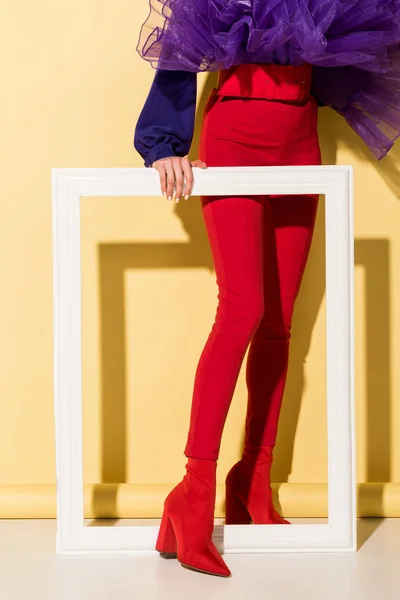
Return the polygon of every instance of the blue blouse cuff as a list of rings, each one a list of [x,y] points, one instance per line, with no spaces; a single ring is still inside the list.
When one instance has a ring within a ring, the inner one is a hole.
[[[151,149],[144,162],[145,167],[151,167],[154,162],[160,159],[176,156],[177,154],[173,148],[173,144],[162,143],[157,145],[156,145]]]

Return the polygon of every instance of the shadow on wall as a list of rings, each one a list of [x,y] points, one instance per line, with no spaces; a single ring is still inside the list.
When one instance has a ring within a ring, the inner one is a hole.
[[[371,168],[376,169],[381,177],[398,199],[400,199],[400,142],[397,142],[384,159],[377,161],[368,148],[358,135],[348,126],[344,119],[335,112],[327,108],[322,108],[320,111],[320,124],[319,128],[321,144],[323,152],[323,160],[325,164],[336,164],[337,158],[337,150],[339,145],[351,148],[353,155],[359,160],[370,164]]]
[[[363,291],[366,306],[364,326],[366,345],[361,351],[356,346],[356,356],[364,363],[366,399],[366,482],[391,482],[391,476],[391,364],[390,283],[389,279],[390,267],[390,248],[388,240],[372,239],[357,239],[355,243],[355,265],[364,269],[365,275],[365,287]],[[313,248],[297,304],[291,344],[290,369],[280,421],[273,476],[273,480],[280,483],[288,482],[292,467],[294,446],[304,387],[304,366],[309,350],[314,325],[325,290],[325,251],[323,221],[320,213]],[[383,512],[383,485],[370,490],[366,489],[364,493],[373,493],[375,497],[368,502],[379,515]],[[362,494],[359,499],[361,509],[363,500]]]
[[[365,362],[366,379],[365,384],[367,405],[367,482],[391,482],[391,389],[390,385],[392,372],[391,359],[391,329],[390,316],[391,312],[390,299],[390,245],[388,240],[373,239],[375,240],[357,240],[355,247],[355,262],[357,266],[362,266],[365,272],[365,288],[364,292],[366,301],[365,328],[365,336],[366,344],[362,358]],[[380,496],[373,501],[382,515],[383,506],[383,488],[379,489]]]
[[[388,240],[355,240],[355,265],[364,267],[366,274],[366,321],[365,326],[367,347],[363,358],[365,362],[367,403],[367,482],[391,482],[390,430],[390,384],[391,376],[390,353],[390,284],[389,280],[390,264],[390,250]],[[325,291],[325,216],[324,206],[321,202],[314,236],[312,249],[296,307],[291,347],[290,368],[280,422],[273,476],[273,480],[280,483],[287,482],[292,468],[294,444],[301,405],[301,399],[304,386],[304,364],[309,351],[312,333]],[[396,194],[400,195],[400,182],[398,171],[400,147],[393,149],[390,155],[378,164],[362,141],[340,116],[330,109],[324,108],[320,110],[319,131],[324,164],[336,164],[338,143],[351,147],[356,155],[377,168],[386,182]],[[382,506],[382,497],[376,504]]]
[[[214,270],[199,201],[190,202],[177,204],[175,209],[190,239],[190,243],[131,244],[101,245],[99,251],[100,275],[102,406],[102,482],[113,484],[126,483],[126,439],[125,338],[123,276],[125,269],[204,267]],[[391,474],[390,439],[390,365],[389,244],[388,240],[357,240],[356,245],[355,262],[366,269],[366,352],[368,447],[367,465],[368,481],[390,481]],[[293,452],[304,384],[304,364],[309,350],[312,334],[325,292],[325,262],[324,203],[321,201],[311,254],[296,309],[291,351],[290,371],[282,413],[273,476],[274,482],[287,482],[292,468]],[[336,164],[338,143],[351,146],[356,154],[376,167],[388,185],[399,195],[400,181],[396,169],[400,152],[399,147],[377,167],[374,159],[358,137],[339,116],[329,109],[321,109],[320,114],[320,135],[324,164]],[[95,488],[93,500],[94,513],[99,517],[114,517],[117,512],[117,485],[108,487],[107,491],[100,485]],[[198,148],[202,114],[210,91],[216,84],[216,73],[208,76],[204,90],[199,102],[193,148]],[[107,504],[107,515],[101,507]],[[192,152],[191,159],[197,158],[197,154]]]
[[[212,257],[206,241],[201,241],[206,234],[200,214],[194,221],[200,228],[194,232],[190,242],[163,243],[103,244],[99,246],[100,288],[101,387],[102,391],[101,424],[101,448],[102,454],[101,461],[102,483],[123,483],[127,481],[126,455],[127,450],[126,435],[126,411],[125,336],[126,326],[124,317],[126,313],[124,305],[124,273],[129,270],[160,268],[170,269],[177,268],[196,268],[205,266],[212,270]],[[117,514],[117,487],[99,485],[94,487],[93,504],[93,513],[98,517],[111,518]]]

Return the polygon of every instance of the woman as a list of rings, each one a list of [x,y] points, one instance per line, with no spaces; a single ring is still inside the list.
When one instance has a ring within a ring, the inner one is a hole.
[[[142,31],[137,51],[158,70],[135,131],[135,146],[146,163],[159,171],[162,194],[170,201],[189,197],[193,187],[192,166],[251,166],[320,165],[321,159],[317,130],[318,104],[325,104],[338,111],[363,138],[379,160],[388,152],[400,130],[398,95],[400,88],[400,0],[156,0]],[[184,566],[213,575],[227,576],[231,573],[212,542],[216,465],[223,428],[245,352],[250,344],[246,372],[248,395],[244,450],[241,460],[233,466],[226,478],[226,524],[287,524],[273,507],[270,483],[271,465],[287,371],[292,314],[310,249],[318,202],[316,195],[277,197],[244,195],[201,197],[201,205],[213,257],[219,292],[219,302],[215,322],[199,361],[195,379],[188,437],[184,453],[188,459],[184,479],[167,496],[156,547],[164,557],[176,557]],[[204,111],[199,159],[191,164],[187,156],[192,142],[196,100],[196,72],[219,71],[218,87],[212,91]]]

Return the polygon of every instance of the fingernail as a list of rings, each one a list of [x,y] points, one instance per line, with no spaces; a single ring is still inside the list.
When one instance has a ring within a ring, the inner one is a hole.
[[[166,196],[166,192],[162,192],[162,194],[165,198]]]
[[[176,198],[176,203],[178,203],[180,199],[180,197]]]
[[[168,196],[168,201],[171,201],[172,199],[172,197],[170,196]]]
[[[185,198],[185,200],[188,200],[189,199],[189,195],[186,195]]]

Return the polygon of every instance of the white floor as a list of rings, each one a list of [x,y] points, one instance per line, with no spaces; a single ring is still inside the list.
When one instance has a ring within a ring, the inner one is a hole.
[[[164,560],[157,556],[116,556],[56,557],[54,551],[55,521],[0,521],[0,600],[184,600],[270,600],[400,600],[400,519],[364,520],[359,522],[359,551],[355,554],[313,554],[227,555],[225,559],[233,574],[232,578],[224,579],[205,575],[184,569],[176,560]]]

